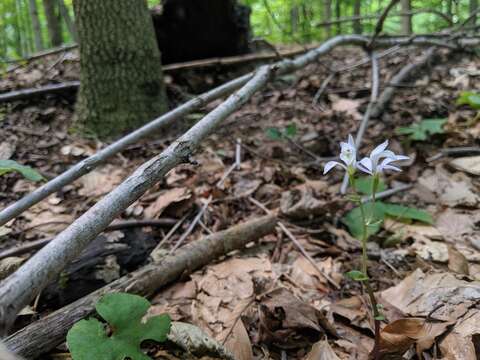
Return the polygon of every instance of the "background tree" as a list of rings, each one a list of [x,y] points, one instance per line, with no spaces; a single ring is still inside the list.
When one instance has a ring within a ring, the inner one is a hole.
[[[77,30],[80,43],[81,85],[77,101],[76,115],[78,123],[83,130],[101,137],[114,136],[135,128],[159,115],[167,109],[166,98],[162,75],[160,53],[156,42],[151,17],[145,0],[74,0],[74,7],[77,24]]]
[[[61,22],[60,17],[57,0],[43,0],[44,9],[47,22],[48,26],[48,30],[51,46],[60,46],[63,42]]]
[[[37,4],[36,0],[29,0],[29,13],[33,28],[33,32],[35,43],[35,50],[40,51],[44,49],[41,27]]]
[[[353,16],[356,17],[360,17],[361,13],[361,7],[362,1],[360,0],[354,0],[353,11]],[[362,23],[361,19],[355,19],[353,22],[353,32],[357,34],[361,34],[362,32]]]
[[[411,10],[411,4],[410,0],[401,0],[401,12],[406,14],[402,16],[402,33],[408,35],[412,34],[413,30],[412,29],[412,15],[410,14]]]
[[[478,0],[470,0],[469,5],[469,11],[472,16],[472,20],[471,18],[470,23],[472,25],[476,24],[477,16],[476,12],[478,9]]]

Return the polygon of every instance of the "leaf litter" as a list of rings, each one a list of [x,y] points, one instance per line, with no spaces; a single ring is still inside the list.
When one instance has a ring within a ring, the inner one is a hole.
[[[321,177],[322,167],[308,152],[327,159],[337,151],[337,143],[357,128],[368,101],[364,81],[369,78],[368,66],[337,76],[330,83],[316,108],[310,102],[323,81],[324,68],[321,62],[293,75],[295,82],[270,85],[226,121],[219,133],[212,135],[193,158],[200,165],[184,164],[169,172],[164,179],[120,216],[124,220],[151,220],[171,216],[178,219],[187,214],[187,219],[165,244],[172,247],[191,222],[203,198],[214,197],[202,219],[187,239],[192,242],[212,231],[218,231],[262,213],[247,200],[251,196],[279,214],[321,270],[343,286],[339,291],[331,287],[310,263],[299,254],[281,231],[266,237],[242,253],[234,253],[158,293],[152,300],[151,314],[169,313],[174,321],[193,324],[218,345],[240,360],[279,358],[286,353],[289,359],[367,359],[374,343],[368,304],[358,284],[347,278],[344,273],[358,268],[359,244],[340,220],[349,210],[337,194],[341,178],[337,174],[327,178]],[[397,93],[382,120],[372,120],[365,138],[365,153],[387,132],[397,128],[410,128],[392,138],[392,147],[396,152],[409,154],[415,161],[404,173],[392,175],[385,179],[386,190],[400,183],[414,183],[415,189],[392,195],[386,202],[427,211],[433,218],[431,225],[397,215],[385,217],[370,247],[373,285],[385,310],[386,319],[382,325],[382,352],[386,356],[398,355],[431,357],[438,352],[447,359],[474,359],[478,357],[480,280],[480,206],[477,156],[447,156],[431,162],[424,161],[439,153],[445,147],[478,146],[480,123],[471,122],[476,113],[467,106],[455,106],[456,97],[460,92],[478,88],[478,61],[466,55],[452,68],[447,62],[439,65],[430,73]],[[70,94],[42,99],[23,100],[6,107],[0,138],[0,157],[34,168],[48,179],[107,145],[96,140],[86,140],[69,131],[75,98]],[[110,191],[142,162],[164,149],[175,136],[167,134],[159,139],[148,139],[131,146],[85,177],[67,186],[5,226],[0,234],[0,248],[5,249],[54,236],[102,196]],[[0,81],[0,91],[78,79],[78,57],[74,51],[50,71],[46,71],[58,58],[54,56],[35,61],[10,73]],[[10,172],[0,179],[0,203],[3,207],[35,189],[37,185]],[[401,68],[409,54],[400,52],[395,57],[380,59],[383,76],[386,81]],[[337,49],[325,61],[329,66],[341,68],[347,59],[359,57],[354,49]],[[220,355],[186,355],[185,347],[182,353],[157,348],[158,359],[215,358]],[[218,186],[218,182],[235,160],[236,138],[243,140],[241,165]],[[186,93],[196,91],[176,74],[169,74]],[[20,264],[30,257],[28,253],[4,262],[6,268]],[[152,227],[147,229],[159,242],[165,235],[165,229]],[[273,127],[290,138],[268,136]],[[446,119],[427,126],[418,125],[429,119]],[[209,74],[221,82],[224,74]],[[201,112],[210,111],[215,104],[208,104]],[[61,347],[53,353],[62,355]]]

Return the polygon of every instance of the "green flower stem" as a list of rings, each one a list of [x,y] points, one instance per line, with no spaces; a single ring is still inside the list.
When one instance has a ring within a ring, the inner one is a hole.
[[[374,329],[375,339],[373,351],[372,350],[374,360],[380,359],[379,349],[380,339],[380,319],[379,321],[380,314],[375,296],[368,277],[368,257],[367,251],[368,233],[368,223],[364,206],[355,187],[355,179],[353,171],[348,171],[349,180],[352,190],[357,198],[361,213],[363,226],[363,232],[361,241],[362,245],[362,273],[367,276],[367,280],[361,282],[369,297],[371,304],[374,320]],[[372,190],[372,196],[373,210],[375,205],[376,197],[375,197],[379,182],[379,178],[378,175],[373,175]]]

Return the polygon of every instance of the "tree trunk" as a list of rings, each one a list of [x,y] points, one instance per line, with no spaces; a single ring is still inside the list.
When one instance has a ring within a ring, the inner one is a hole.
[[[161,60],[149,11],[145,0],[74,0],[74,8],[80,45],[81,84],[77,102],[76,114],[79,127],[83,132],[93,134],[102,138],[115,136],[136,128],[164,112],[167,108],[166,96],[161,68]]]
[[[453,18],[453,0],[446,0],[446,11],[447,15],[451,18]]]
[[[478,7],[478,0],[470,0],[469,5],[469,9],[470,15],[472,15],[477,11]],[[476,23],[477,17],[476,13],[471,19],[469,22],[469,25],[475,25]]]
[[[58,2],[60,14],[63,19],[72,38],[75,42],[79,42],[77,37],[75,24],[71,16],[70,15],[69,11],[65,4],[64,0],[58,0]]]
[[[356,34],[361,34],[362,32],[362,26],[360,18],[353,21],[353,32]],[[353,16],[358,17],[361,15],[361,0],[355,0],[354,5],[354,11]]]
[[[324,0],[324,4],[323,19],[325,22],[333,20],[332,19],[332,0]],[[330,38],[332,35],[332,30],[331,25],[326,25],[325,27],[325,31],[327,38]]]
[[[412,26],[412,15],[409,14],[407,15],[402,16],[401,20],[402,32],[403,34],[408,35],[412,34],[413,31]],[[411,4],[410,0],[401,0],[401,12],[404,13],[410,13],[411,11]]]
[[[35,48],[36,51],[40,51],[44,49],[40,22],[39,20],[38,9],[37,5],[36,0],[29,0],[29,9],[30,17],[33,29],[34,36]]]
[[[336,0],[335,9],[335,15],[337,20],[341,18],[341,0]],[[339,21],[336,26],[336,34],[339,35],[342,33],[342,25]]]
[[[49,36],[51,45],[55,47],[59,46],[63,43],[61,23],[58,11],[58,5],[57,0],[43,0],[44,9],[47,22]]]

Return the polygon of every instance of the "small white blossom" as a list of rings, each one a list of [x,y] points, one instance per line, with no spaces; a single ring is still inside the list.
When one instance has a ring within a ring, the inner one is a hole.
[[[327,173],[336,166],[339,166],[348,171],[349,169],[354,170],[356,166],[356,155],[357,151],[355,145],[354,138],[350,134],[348,137],[348,142],[340,142],[341,148],[340,158],[344,164],[336,161],[330,161],[326,163],[323,174]]]
[[[364,158],[358,162],[357,167],[360,170],[371,175],[376,175],[383,172],[385,170],[401,171],[401,169],[390,164],[393,162],[404,160],[408,160],[410,158],[407,156],[394,154],[392,151],[386,149],[388,145],[388,140],[378,146],[371,152],[369,157]],[[380,162],[381,158],[383,160]]]

